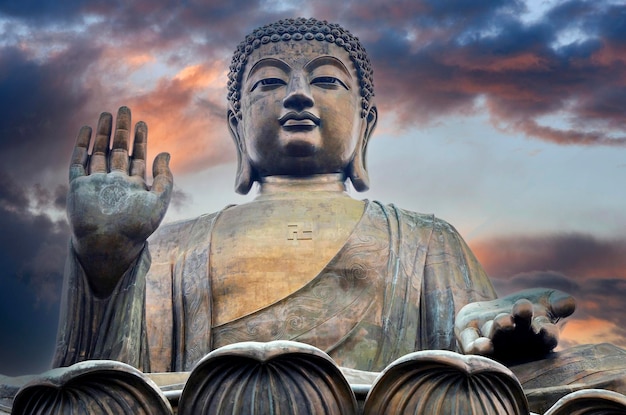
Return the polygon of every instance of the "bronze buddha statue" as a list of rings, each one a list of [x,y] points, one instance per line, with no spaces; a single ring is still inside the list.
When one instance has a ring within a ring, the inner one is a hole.
[[[72,235],[54,366],[65,366],[88,359],[120,360],[147,372],[189,371],[206,353],[221,346],[242,341],[291,340],[310,344],[324,350],[339,366],[366,371],[380,371],[397,358],[417,350],[441,349],[490,356],[506,362],[526,361],[544,357],[558,344],[558,330],[554,323],[574,312],[574,298],[556,290],[536,289],[498,299],[488,277],[457,231],[444,220],[376,202],[352,199],[345,190],[348,179],[358,192],[368,189],[366,149],[377,122],[372,69],[364,49],[357,38],[338,25],[312,19],[287,19],[257,29],[240,44],[230,65],[227,122],[238,152],[236,191],[246,194],[255,182],[259,184],[259,195],[251,202],[189,220],[159,226],[168,206],[173,184],[168,154],[158,154],[153,164],[153,185],[146,185],[147,126],[141,121],[135,125],[132,147],[130,109],[121,107],[113,130],[111,114],[102,113],[94,137],[89,127],[81,128],[72,159],[67,210]]]

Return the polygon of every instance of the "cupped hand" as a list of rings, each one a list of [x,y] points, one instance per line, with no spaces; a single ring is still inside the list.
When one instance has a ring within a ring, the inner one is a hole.
[[[163,153],[156,156],[153,165],[153,184],[148,186],[146,179],[147,125],[143,122],[138,122],[135,127],[132,154],[129,155],[130,142],[131,114],[127,107],[121,107],[118,112],[114,134],[111,143],[112,117],[109,113],[101,114],[94,139],[90,127],[84,126],[79,132],[71,162],[69,176],[70,183],[67,201],[67,214],[72,236],[72,245],[96,294],[105,295],[111,292],[124,272],[137,257],[143,248],[148,237],[155,231],[167,211],[173,186],[173,179],[169,167],[169,154]],[[88,149],[93,146],[90,154]]]
[[[455,332],[460,349],[464,354],[476,354],[488,356],[504,362],[519,362],[543,357],[557,346],[559,338],[559,328],[555,325],[559,320],[572,314],[575,309],[575,299],[564,292],[552,289],[537,288],[523,291],[506,297],[490,301],[470,303],[460,310],[455,321]]]

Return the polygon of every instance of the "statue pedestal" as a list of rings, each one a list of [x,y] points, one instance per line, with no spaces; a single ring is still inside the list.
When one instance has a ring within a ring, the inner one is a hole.
[[[542,362],[535,362],[515,367],[513,371],[494,361],[480,356],[467,356],[447,351],[426,351],[411,353],[395,361],[378,374],[339,368],[323,351],[309,345],[288,341],[276,341],[267,343],[247,342],[226,346],[209,353],[188,373],[165,373],[145,374],[126,364],[113,361],[86,361],[64,368],[55,369],[38,376],[19,378],[13,385],[14,389],[21,386],[10,406],[6,398],[0,406],[0,414],[25,414],[38,413],[61,414],[188,414],[317,414],[358,415],[411,413],[420,414],[498,414],[527,415],[536,413],[551,415],[626,413],[626,396],[606,390],[594,389],[575,390],[585,386],[580,383],[561,387],[524,390],[514,372],[526,376],[525,383],[532,385],[531,367]],[[605,353],[600,360],[609,363],[623,350],[604,345],[581,348],[582,355]],[[565,358],[575,370],[569,374],[584,376],[585,360],[581,357],[577,365],[574,352],[566,352],[550,359]],[[532,413],[536,406],[561,397],[548,410]]]

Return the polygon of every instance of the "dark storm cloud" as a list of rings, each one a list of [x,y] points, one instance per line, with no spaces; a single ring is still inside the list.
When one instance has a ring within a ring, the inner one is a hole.
[[[625,111],[626,71],[623,58],[626,47],[626,7],[599,2],[567,1],[558,3],[541,18],[527,23],[520,18],[528,8],[523,1],[392,1],[373,0],[367,3],[319,1],[314,4],[287,2],[275,10],[258,1],[156,2],[140,1],[103,3],[95,1],[71,3],[72,7],[60,6],[53,13],[50,1],[36,7],[34,2],[9,2],[0,9],[0,13],[27,21],[45,16],[50,22],[79,21],[87,27],[81,37],[97,44],[121,45],[135,51],[166,52],[169,62],[189,61],[191,56],[209,56],[231,50],[253,28],[275,19],[308,13],[343,23],[363,40],[375,65],[378,100],[382,110],[396,114],[401,125],[429,122],[450,114],[470,114],[477,110],[477,103],[484,104],[498,128],[561,144],[625,144]],[[554,126],[543,124],[541,117],[565,112],[569,125]],[[570,39],[568,33],[583,34]]]
[[[497,291],[500,295],[507,295],[519,291],[531,288],[541,287],[557,289],[575,296],[580,293],[580,284],[574,280],[561,273],[553,271],[535,271],[533,272],[524,272],[507,279],[497,278],[492,278],[492,281]]]
[[[433,121],[444,115],[473,112],[478,99],[483,100],[495,125],[504,130],[521,132],[531,137],[561,144],[586,144],[621,145],[626,144],[624,102],[626,83],[626,66],[623,58],[626,45],[626,6],[608,5],[601,2],[562,2],[543,18],[532,22],[524,22],[519,18],[525,8],[522,2],[494,2],[484,3],[466,12],[467,2],[443,2],[441,6],[426,2],[416,2],[410,7],[421,12],[417,14],[393,13],[393,4],[387,8],[388,12],[370,16],[364,12],[356,15],[371,19],[355,24],[362,32],[355,31],[365,40],[376,69],[377,93],[381,108],[394,112],[402,123],[408,124]],[[542,124],[540,117],[560,113],[567,113],[569,126],[552,126]]]
[[[58,194],[62,189],[40,193],[41,188],[25,189],[6,172],[0,171],[0,268],[2,272],[0,280],[0,329],[5,335],[0,347],[0,373],[9,375],[40,372],[48,367],[54,346],[54,339],[58,317],[58,304],[61,292],[62,274],[66,253],[69,233],[64,220],[56,221],[46,214],[32,212],[30,207],[59,207]]]
[[[218,0],[173,2],[164,0],[134,0],[129,1],[77,0],[62,1],[35,0],[11,1],[0,3],[0,15],[19,20],[27,24],[49,27],[56,25],[70,24],[83,24],[87,30],[83,36],[95,42],[127,42],[136,43],[138,47],[163,47],[181,39],[189,42],[190,35],[198,35],[205,43],[213,42],[210,48],[219,48],[231,43],[230,49],[252,28],[281,17],[268,7],[263,7],[258,0],[222,1]]]
[[[93,0],[69,0],[61,2],[53,0],[7,0],[0,3],[0,14],[5,14],[6,16],[28,20],[53,22],[66,21],[71,19],[83,12],[87,5],[94,3]]]
[[[37,285],[41,282],[41,278],[47,279],[49,277],[56,278],[62,269],[68,236],[67,226],[64,220],[53,221],[48,214],[34,213],[31,209],[31,205],[36,205],[41,203],[44,199],[33,197],[10,176],[4,172],[0,171],[0,228],[2,232],[0,236],[0,267],[7,276],[23,278],[27,282],[32,281]],[[39,294],[39,300],[47,300],[46,295],[53,295],[42,290]],[[56,198],[50,198],[48,204],[57,204]],[[32,191],[37,192],[36,186]]]
[[[0,160],[5,166],[9,164],[13,175],[18,179],[40,175],[49,169],[54,169],[67,164],[71,147],[79,120],[85,117],[83,110],[90,99],[97,85],[88,86],[84,84],[84,72],[98,55],[98,51],[81,44],[54,55],[42,62],[16,47],[6,47],[0,50],[0,137],[0,145],[3,150],[0,154]]]

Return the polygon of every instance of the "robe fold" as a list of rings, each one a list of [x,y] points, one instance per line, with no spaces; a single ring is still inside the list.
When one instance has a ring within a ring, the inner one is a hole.
[[[214,325],[212,320],[211,261],[211,234],[220,213],[201,216],[197,219],[161,226],[153,235],[137,260],[125,274],[111,296],[101,300],[93,295],[84,271],[72,251],[67,264],[62,312],[54,366],[65,366],[86,359],[114,359],[133,365],[147,372],[188,371],[207,353],[220,346],[241,341],[293,340],[311,344],[325,351],[341,366],[378,372],[395,359],[413,351],[427,349],[457,350],[454,332],[454,318],[460,308],[471,302],[495,299],[496,294],[487,276],[463,240],[451,225],[431,215],[418,214],[375,202],[366,202],[364,213],[343,246],[323,269],[301,288],[274,303],[227,323]]]

